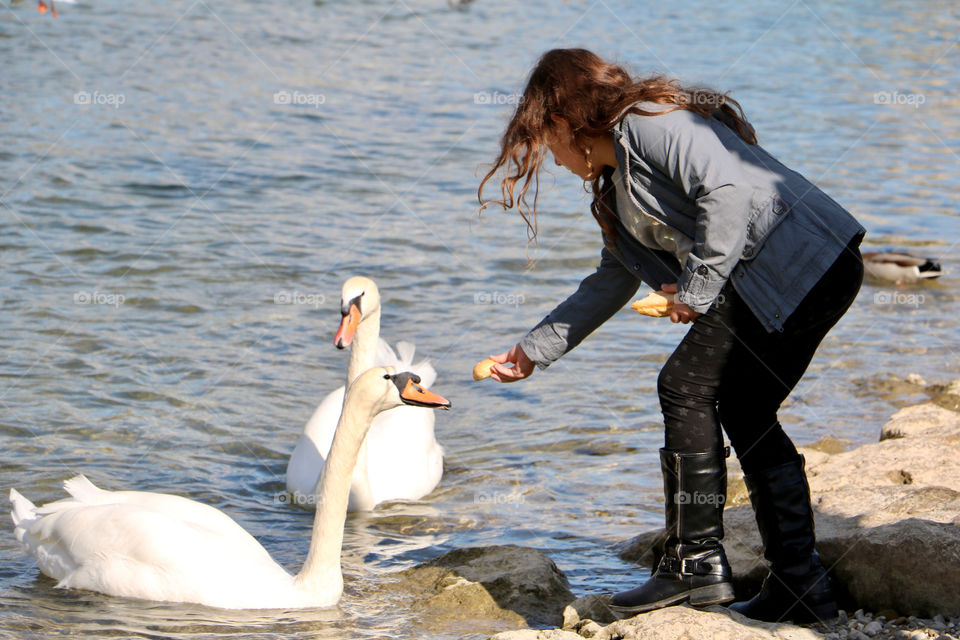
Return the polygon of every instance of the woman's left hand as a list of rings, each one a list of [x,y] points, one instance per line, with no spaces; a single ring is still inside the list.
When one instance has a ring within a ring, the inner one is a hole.
[[[703,314],[694,311],[686,304],[675,301],[670,316],[672,322],[687,324],[695,320]],[[662,284],[661,289],[663,292],[677,294],[677,283],[673,284]]]

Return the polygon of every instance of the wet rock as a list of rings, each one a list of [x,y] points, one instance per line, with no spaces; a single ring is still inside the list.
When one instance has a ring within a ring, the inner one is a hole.
[[[927,386],[927,382],[920,374],[914,373],[909,373],[903,380],[908,384],[910,384],[923,387]]]
[[[830,455],[841,453],[847,450],[849,441],[831,437],[826,437],[815,443],[803,448],[807,451],[816,451]]]
[[[538,550],[511,545],[457,549],[421,565],[396,574],[406,589],[413,592],[415,600],[412,606],[417,610],[428,611],[431,617],[440,617],[446,620],[471,618],[500,620],[506,627],[560,625],[563,607],[574,599],[567,580],[550,558]]]
[[[960,378],[945,386],[934,398],[934,403],[946,409],[954,411],[960,411]]]

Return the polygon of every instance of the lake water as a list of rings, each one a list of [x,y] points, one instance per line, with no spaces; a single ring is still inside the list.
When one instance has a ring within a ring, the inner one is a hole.
[[[543,548],[566,573],[576,594],[631,587],[644,574],[618,560],[610,544],[662,523],[657,451],[662,437],[655,385],[657,371],[685,329],[624,310],[575,351],[521,385],[472,382],[472,363],[509,347],[594,269],[600,238],[578,179],[552,166],[542,185],[540,244],[528,269],[523,225],[516,214],[491,211],[476,219],[476,187],[533,61],[544,49],[585,45],[642,73],[655,70],[734,92],[768,149],[849,207],[869,230],[866,247],[906,249],[941,260],[949,275],[923,287],[865,286],[854,307],[830,336],[781,415],[788,432],[802,445],[833,436],[854,445],[875,440],[883,422],[898,406],[925,398],[919,389],[894,383],[912,371],[936,383],[959,376],[957,258],[960,130],[958,6],[927,2],[759,2],[493,1],[451,6],[446,0],[138,3],[100,0],[58,5],[60,18],[39,15],[31,1],[4,3],[0,12],[0,122],[0,254],[3,288],[0,328],[0,489],[15,487],[39,503],[60,498],[60,481],[82,471],[102,487],[177,492],[221,507],[261,540],[274,557],[295,571],[305,554],[310,516],[281,502],[287,456],[316,403],[343,379],[347,355],[332,348],[342,280],[356,273],[376,278],[384,299],[383,337],[413,341],[440,373],[434,390],[454,400],[455,410],[437,415],[437,434],[447,452],[444,481],[423,503],[387,505],[348,522],[343,555],[347,589],[339,608],[307,612],[236,613],[55,590],[8,533],[0,538],[0,637],[154,638],[459,637],[453,630],[422,631],[410,622],[411,613],[365,596],[393,572],[453,548],[506,542]]]

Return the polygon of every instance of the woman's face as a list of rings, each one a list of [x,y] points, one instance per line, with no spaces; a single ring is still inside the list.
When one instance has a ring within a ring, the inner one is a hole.
[[[584,180],[596,179],[597,167],[592,172],[587,163],[586,156],[574,146],[572,133],[567,122],[563,120],[557,120],[554,127],[545,135],[545,141],[558,166],[564,167]]]

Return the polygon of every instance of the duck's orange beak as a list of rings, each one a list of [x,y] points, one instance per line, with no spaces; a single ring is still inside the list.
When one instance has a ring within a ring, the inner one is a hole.
[[[417,406],[434,408],[449,409],[453,404],[443,397],[428,390],[410,377],[407,381],[400,395],[402,400],[407,404]]]
[[[342,319],[334,339],[334,345],[339,349],[343,349],[347,347],[352,343],[356,330],[361,318],[361,312],[356,304],[351,303],[348,312],[342,316]]]
[[[48,10],[48,7],[44,0],[38,0],[37,11],[42,14],[46,14]],[[49,10],[50,10],[52,17],[57,18],[58,16],[53,0],[50,0]]]

